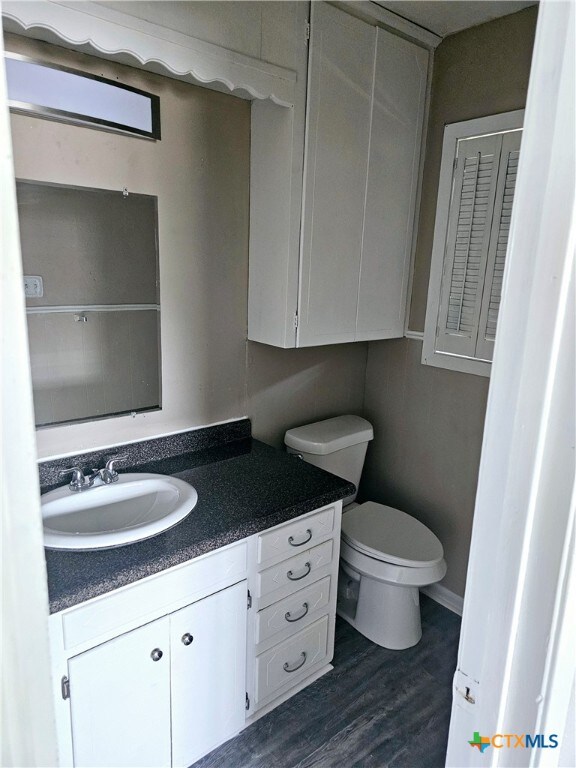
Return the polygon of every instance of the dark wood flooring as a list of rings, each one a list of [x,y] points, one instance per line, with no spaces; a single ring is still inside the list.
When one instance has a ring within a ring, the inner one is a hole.
[[[423,636],[418,646],[404,651],[392,651],[381,648],[366,639],[341,619],[337,620],[334,669],[310,686],[249,727],[239,735],[194,764],[194,768],[440,768],[444,766],[450,715],[452,677],[455,669],[460,627],[459,617],[423,595],[421,601]]]

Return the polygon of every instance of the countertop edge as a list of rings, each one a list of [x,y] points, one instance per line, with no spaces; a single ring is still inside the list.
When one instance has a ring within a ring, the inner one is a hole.
[[[135,576],[133,566],[123,571],[118,571],[110,581],[104,581],[95,587],[92,584],[91,594],[86,594],[87,590],[83,589],[76,592],[71,592],[64,597],[49,599],[50,616],[54,616],[68,609],[76,607],[152,576],[248,538],[254,535],[341,500],[355,491],[353,483],[334,477],[343,484],[334,490],[268,513],[262,516],[256,516],[249,522],[224,530],[212,538],[182,551],[177,554],[176,560],[165,555],[154,561],[145,564],[146,573]]]

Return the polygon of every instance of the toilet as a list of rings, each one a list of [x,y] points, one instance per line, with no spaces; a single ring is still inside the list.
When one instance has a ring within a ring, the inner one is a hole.
[[[422,635],[418,589],[441,580],[447,571],[441,542],[424,524],[400,510],[370,501],[357,505],[355,493],[344,499],[338,590],[337,613],[367,638],[383,647],[396,650],[406,649],[418,643]],[[306,461],[352,482],[358,487],[368,443],[373,437],[373,427],[365,419],[351,415],[344,415],[288,430],[285,435],[287,451],[298,455]]]

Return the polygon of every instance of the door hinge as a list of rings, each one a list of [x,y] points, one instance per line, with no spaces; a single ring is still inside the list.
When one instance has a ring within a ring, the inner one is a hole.
[[[247,692],[246,691],[245,708],[247,710],[249,710],[250,706],[250,700]]]
[[[297,329],[299,324],[299,319],[298,312],[295,312],[294,315],[294,328]]]
[[[458,158],[457,155],[454,159],[453,166],[453,175],[456,171],[458,166]]]
[[[62,698],[65,700],[70,698],[70,682],[68,676],[63,676],[61,680],[61,690]]]
[[[252,598],[250,590],[247,590],[247,609],[251,609],[252,605]]]
[[[305,41],[308,45],[308,43],[310,39],[310,22],[306,20],[305,25]]]

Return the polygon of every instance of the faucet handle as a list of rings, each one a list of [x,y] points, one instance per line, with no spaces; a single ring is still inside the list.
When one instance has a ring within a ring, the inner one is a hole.
[[[71,482],[69,484],[69,489],[74,492],[78,492],[91,487],[94,479],[85,477],[83,470],[79,467],[75,466],[59,472],[59,476],[63,476],[72,473],[73,475]]]
[[[114,464],[118,462],[125,461],[129,458],[127,455],[120,455],[112,458],[107,461],[105,466],[105,470],[111,480],[116,480],[118,476],[118,472],[114,468]]]

